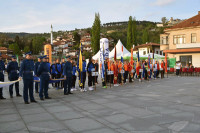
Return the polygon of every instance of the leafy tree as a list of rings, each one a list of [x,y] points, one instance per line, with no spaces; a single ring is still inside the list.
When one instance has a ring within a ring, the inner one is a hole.
[[[162,17],[161,20],[164,26],[165,24],[166,26],[167,21],[168,21],[166,17]]]
[[[75,45],[79,45],[80,44],[80,40],[81,38],[77,31],[75,31],[74,33],[73,31],[74,42],[75,40]]]
[[[30,51],[30,50],[29,46],[25,46],[24,49],[24,51],[25,53]]]
[[[95,13],[95,19],[92,27],[91,34],[92,32],[91,41],[91,46],[94,53],[97,53],[99,51],[100,47],[100,26],[101,24],[100,17],[99,13]]]
[[[44,37],[37,36],[33,38],[32,44],[33,48],[33,52],[34,54],[38,54],[43,48],[44,45],[43,45],[46,40]]]
[[[137,29],[136,24],[136,20],[134,16],[132,23],[132,44],[138,45],[137,44],[137,34],[136,27]],[[131,47],[132,47],[132,46],[131,45]]]
[[[16,55],[21,55],[21,52],[19,48],[18,44],[14,43],[15,44],[10,44],[9,47],[9,49],[13,50],[13,54]]]

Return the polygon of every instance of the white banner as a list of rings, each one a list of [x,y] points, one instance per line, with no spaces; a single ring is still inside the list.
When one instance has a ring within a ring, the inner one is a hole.
[[[20,81],[21,80],[14,80],[16,81],[4,82],[0,82],[0,88],[8,86]]]
[[[105,58],[109,58],[109,40],[107,38],[102,38],[102,39],[100,39],[100,51],[103,51],[103,47],[104,47],[104,56]],[[102,52],[100,53],[101,54]],[[103,46],[103,45],[105,45]],[[102,57],[100,56],[100,57]]]

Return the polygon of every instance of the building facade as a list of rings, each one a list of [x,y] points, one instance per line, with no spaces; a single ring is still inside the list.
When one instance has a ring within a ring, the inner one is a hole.
[[[160,44],[154,43],[145,43],[147,44],[143,44],[136,46],[135,47],[133,51],[133,54],[137,54],[138,50],[140,55],[145,55],[151,53],[155,52],[154,53],[156,54],[163,55],[163,53],[164,52],[160,51]]]
[[[176,61],[181,61],[182,65],[184,66],[188,64],[188,65],[192,65],[191,64],[195,67],[200,67],[200,10],[197,15],[181,22],[175,25],[170,28],[164,30],[164,34],[161,34],[160,37],[161,42],[160,40],[161,45],[160,46],[160,50],[167,54],[169,58],[176,58]]]

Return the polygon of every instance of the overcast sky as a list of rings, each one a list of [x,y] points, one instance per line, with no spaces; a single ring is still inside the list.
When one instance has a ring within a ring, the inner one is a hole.
[[[94,20],[95,11],[100,13],[101,24],[102,23],[122,21],[127,21],[129,16],[135,16],[137,20],[144,20],[151,21],[160,22],[162,17],[170,18],[171,17],[175,18],[186,19],[198,14],[197,13],[200,5],[200,0],[1,0],[0,9],[0,32],[20,32],[39,33],[50,32],[50,25],[52,24],[55,31],[62,30],[72,30],[76,28],[84,28],[91,27]]]

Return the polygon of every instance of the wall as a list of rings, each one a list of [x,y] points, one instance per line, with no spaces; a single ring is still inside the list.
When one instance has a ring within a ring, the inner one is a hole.
[[[190,53],[186,54],[174,54],[174,58],[175,57],[177,61],[180,61],[180,56],[192,55],[192,63],[194,67],[200,67],[200,53]]]

